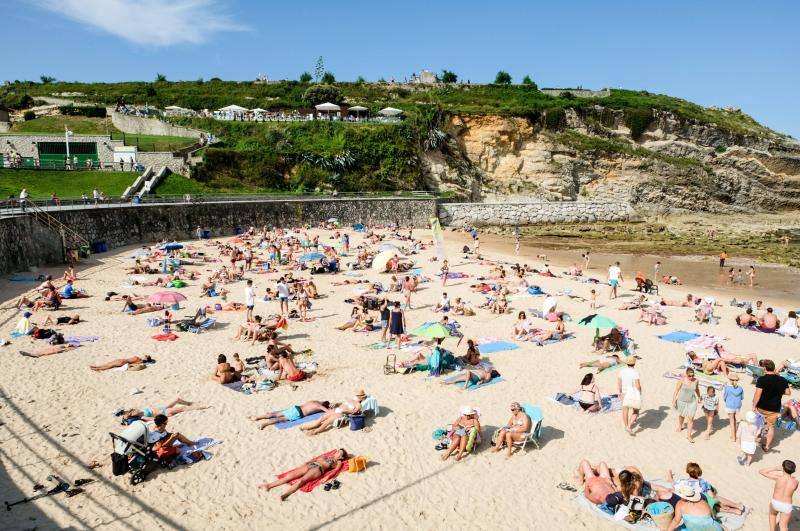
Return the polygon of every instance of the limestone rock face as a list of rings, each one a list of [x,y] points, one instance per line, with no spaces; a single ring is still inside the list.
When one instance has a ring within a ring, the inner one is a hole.
[[[423,172],[431,189],[446,190],[469,200],[499,201],[624,201],[643,212],[724,211],[766,211],[800,207],[800,142],[778,136],[734,135],[710,125],[683,120],[668,112],[656,110],[650,125],[637,141],[632,140],[622,112],[597,107],[582,115],[568,110],[565,114],[566,129],[591,137],[622,143],[624,150],[601,151],[562,143],[557,133],[545,131],[525,118],[493,115],[453,115],[446,126],[450,139],[443,150],[425,153],[422,158]],[[603,126],[595,118],[603,112]]]

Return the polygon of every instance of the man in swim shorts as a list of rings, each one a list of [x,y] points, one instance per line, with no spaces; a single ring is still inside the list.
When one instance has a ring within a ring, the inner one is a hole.
[[[330,403],[327,401],[315,401],[309,401],[303,404],[293,406],[281,411],[275,412],[271,412],[261,416],[250,417],[251,420],[268,420],[262,424],[258,428],[263,429],[271,425],[286,422],[292,422],[316,413],[329,411]]]
[[[619,262],[615,262],[615,264],[609,267],[608,272],[607,279],[609,284],[611,288],[610,298],[614,300],[617,296],[617,288],[620,283],[623,279]]]
[[[607,496],[612,494],[618,490],[613,479],[613,472],[605,462],[599,462],[597,466],[593,466],[585,459],[579,463],[578,470],[579,481],[584,486],[584,496],[590,501],[595,504],[600,504],[605,502]]]

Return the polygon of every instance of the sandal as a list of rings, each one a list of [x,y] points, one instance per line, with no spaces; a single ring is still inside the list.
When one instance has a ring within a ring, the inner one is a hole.
[[[86,479],[81,479],[75,480],[74,485],[74,486],[78,487],[94,482],[94,479],[88,478],[84,478]]]
[[[325,491],[329,491],[331,490],[333,486],[332,483],[326,483],[323,488],[324,488]]]
[[[336,490],[340,488],[341,484],[338,480],[334,480],[331,485],[333,490]]]
[[[84,492],[84,490],[80,488],[75,488],[68,490],[65,492],[67,497],[72,497],[79,494]]]
[[[557,485],[557,488],[570,492],[577,492],[577,489],[569,484],[565,482],[562,482]]]

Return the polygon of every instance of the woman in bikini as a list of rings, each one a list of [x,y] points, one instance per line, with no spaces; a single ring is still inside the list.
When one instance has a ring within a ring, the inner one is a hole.
[[[351,314],[349,320],[345,323],[336,328],[343,331],[352,328],[358,324],[361,317],[360,312],[357,306],[352,309]]]
[[[216,382],[221,384],[225,384],[237,381],[241,379],[241,374],[234,369],[227,361],[227,357],[223,354],[218,355],[218,361],[213,374],[211,375],[211,379]]]
[[[328,429],[336,420],[345,416],[357,414],[361,412],[361,402],[368,398],[364,390],[359,390],[353,398],[345,400],[332,409],[330,409],[318,420],[306,426],[301,426],[301,430],[306,432],[309,435],[316,435]]]
[[[170,417],[188,411],[209,409],[209,406],[204,406],[196,405],[190,402],[177,397],[165,405],[156,407],[148,407],[141,410],[134,408],[123,410],[122,415],[124,419],[135,418],[133,419],[144,418],[154,419],[156,415],[161,414]]]
[[[581,382],[580,387],[571,394],[573,396],[578,395],[578,404],[584,413],[598,412],[600,408],[601,394],[592,373],[587,373],[583,378]]]
[[[126,365],[133,366],[143,366],[147,364],[156,362],[148,354],[143,357],[135,356],[128,358],[122,358],[116,359],[101,365],[91,365],[90,369],[97,372],[108,370]]]
[[[504,444],[507,446],[507,457],[511,457],[515,441],[520,443],[531,430],[532,422],[530,418],[523,410],[521,406],[518,402],[513,402],[510,407],[512,414],[510,419],[506,426],[501,429],[497,436],[496,443],[491,452],[499,452]]]
[[[477,366],[480,362],[480,353],[472,338],[467,341],[467,351],[463,357],[457,358],[464,363],[471,366]]]
[[[343,466],[348,458],[348,453],[343,449],[339,449],[331,456],[323,456],[308,462],[287,474],[282,478],[272,482],[260,484],[257,488],[269,491],[274,488],[291,482],[296,481],[294,485],[290,486],[280,497],[281,501],[284,501],[291,495],[308,483],[322,477],[327,473],[332,472],[333,475]]]
[[[451,443],[441,458],[444,462],[458,449],[458,452],[455,457],[456,461],[460,461],[466,449],[473,428],[476,434],[475,439],[477,440],[481,432],[481,428],[477,413],[471,406],[465,406],[461,408],[460,415],[452,425]]]
[[[500,373],[491,368],[474,368],[466,370],[459,374],[447,380],[441,381],[440,384],[445,385],[450,385],[462,382],[464,382],[463,390],[467,390],[471,386],[476,386],[485,384],[489,382],[494,378],[499,377]]]

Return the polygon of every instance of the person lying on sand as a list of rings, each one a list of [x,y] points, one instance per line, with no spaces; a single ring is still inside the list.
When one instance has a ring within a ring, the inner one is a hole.
[[[150,355],[146,355],[143,357],[135,356],[127,358],[119,358],[100,365],[91,365],[90,369],[94,371],[104,371],[123,366],[127,364],[129,368],[134,366],[150,364],[156,362]]]
[[[32,353],[20,350],[19,353],[24,356],[28,357],[37,358],[57,354],[78,348],[76,345],[65,343],[66,344],[57,345],[46,348],[37,352]]]
[[[294,421],[319,412],[327,412],[330,408],[330,403],[326,401],[311,400],[300,405],[295,405],[284,410],[267,413],[263,415],[248,417],[252,421],[267,420],[263,423],[258,428],[263,429],[274,424]]]
[[[280,497],[281,501],[285,501],[290,496],[306,484],[323,476],[330,471],[337,471],[344,466],[349,454],[343,449],[339,449],[331,456],[326,456],[315,459],[304,464],[282,478],[272,482],[260,484],[257,488],[269,491],[276,487],[295,481],[297,482],[288,488]]]
[[[712,359],[716,356],[726,364],[745,365],[747,364],[758,365],[758,358],[755,353],[751,353],[745,356],[740,356],[728,351],[722,344],[718,343],[712,347],[713,354],[707,358]]]
[[[125,305],[122,311],[131,315],[137,315],[155,312],[163,310],[163,305],[159,304],[152,304],[148,303],[142,304],[137,304],[132,301],[131,297],[126,295],[123,298]]]
[[[602,356],[597,360],[582,362],[579,365],[580,368],[588,368],[590,367],[597,368],[597,372],[599,373],[608,368],[612,367],[621,363],[620,355],[614,354],[610,354],[612,355]]]
[[[219,354],[217,361],[217,364],[211,376],[211,379],[216,382],[221,384],[225,384],[237,381],[241,379],[241,373],[236,371],[227,361],[227,357],[223,354]]]
[[[479,437],[481,430],[480,422],[476,410],[469,406],[463,406],[460,411],[460,415],[452,424],[452,431],[450,444],[440,459],[445,462],[453,453],[457,451],[455,459],[460,462],[468,444],[470,437],[470,433],[475,429],[475,438]]]
[[[445,385],[450,385],[462,382],[464,382],[463,390],[467,390],[471,386],[483,385],[500,376],[500,373],[493,368],[478,368],[468,369],[446,380],[441,381],[440,384]]]
[[[531,431],[532,423],[530,418],[523,410],[521,406],[518,402],[514,402],[510,405],[511,417],[505,427],[501,428],[497,436],[495,445],[491,451],[499,452],[505,444],[507,450],[507,457],[511,457],[513,452],[514,443],[523,441],[527,435]]]
[[[209,406],[196,405],[191,402],[184,400],[179,397],[177,397],[163,406],[147,407],[141,410],[136,408],[123,409],[121,413],[123,419],[153,419],[159,414],[169,417],[189,411],[209,409]]]
[[[116,292],[108,291],[104,299],[106,301],[125,301],[127,298],[133,301],[144,300],[146,296],[133,293],[129,295],[120,294]]]
[[[592,465],[588,460],[582,459],[578,466],[578,473],[577,477],[579,485],[583,487],[585,497],[594,504],[600,504],[604,503],[607,497],[617,491],[619,486],[615,480],[615,476],[613,471],[605,462],[601,462],[596,465]]]
[[[80,315],[76,314],[72,316],[62,316],[58,317],[54,320],[52,316],[48,316],[44,322],[42,326],[74,325],[81,322]]]
[[[565,336],[565,326],[563,320],[563,313],[556,313],[556,322],[553,330],[540,330],[529,335],[529,340],[536,342],[543,342],[549,340],[559,341]]]
[[[620,310],[624,310],[641,309],[645,304],[647,300],[646,296],[642,294],[636,297],[633,301],[624,303],[619,307]]]
[[[685,300],[671,300],[662,298],[659,302],[662,306],[690,307],[694,305],[693,297],[690,293]]]
[[[336,420],[345,416],[357,414],[361,412],[361,402],[368,398],[364,390],[359,390],[354,397],[346,400],[335,406],[333,409],[329,409],[321,418],[305,426],[301,426],[301,430],[306,432],[307,435],[316,435],[323,432],[333,425]]]
[[[699,371],[707,375],[712,375],[719,371],[720,372],[727,376],[728,370],[726,363],[721,358],[713,359],[702,359],[693,351],[688,351],[687,355],[693,366]]]

